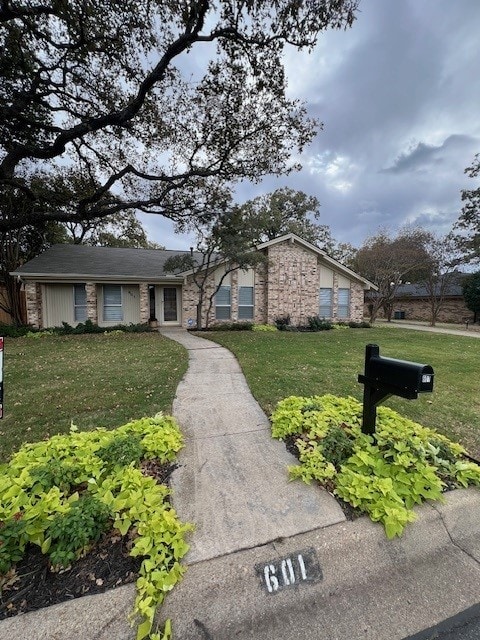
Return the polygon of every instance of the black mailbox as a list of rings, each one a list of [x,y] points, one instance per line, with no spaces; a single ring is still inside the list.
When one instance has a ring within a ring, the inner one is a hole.
[[[384,383],[395,387],[399,391],[394,394],[411,399],[416,398],[418,393],[433,391],[433,384],[434,372],[432,366],[397,359],[382,357],[378,355],[371,357],[366,368],[365,377],[372,381]]]
[[[385,399],[393,395],[409,399],[417,399],[418,393],[433,392],[434,371],[431,366],[413,362],[389,358],[381,357],[379,353],[379,345],[369,344],[366,348],[364,375],[358,375],[358,382],[365,384],[364,391],[363,414],[362,432],[369,434],[375,434],[376,406]]]

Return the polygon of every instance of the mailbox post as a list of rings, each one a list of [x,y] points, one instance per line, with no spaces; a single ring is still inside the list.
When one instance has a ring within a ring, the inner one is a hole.
[[[434,372],[431,366],[397,359],[381,357],[379,353],[379,345],[369,344],[366,346],[364,375],[358,375],[358,382],[364,384],[362,430],[366,434],[371,435],[375,434],[376,412],[377,406],[384,400],[393,395],[409,399],[417,399],[418,393],[433,392],[433,384]]]

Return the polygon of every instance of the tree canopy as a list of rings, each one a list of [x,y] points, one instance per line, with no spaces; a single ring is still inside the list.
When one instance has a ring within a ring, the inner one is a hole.
[[[225,209],[216,213],[206,221],[202,223],[197,221],[193,228],[196,237],[195,244],[190,253],[180,254],[173,256],[166,261],[164,267],[164,272],[169,273],[177,271],[190,271],[193,282],[197,289],[196,320],[196,327],[200,330],[203,326],[203,319],[205,314],[205,327],[209,324],[210,313],[213,306],[215,296],[219,290],[228,274],[237,269],[247,269],[266,261],[264,254],[255,250],[256,238],[256,230],[245,223],[241,208],[235,207],[227,207],[225,202]],[[221,277],[217,280],[215,286],[211,286],[211,277],[220,266],[222,267]],[[207,309],[203,308],[207,302]]]
[[[387,232],[382,231],[366,240],[355,256],[353,266],[357,272],[377,285],[378,291],[371,296],[371,318],[373,322],[380,308],[384,309],[387,319],[391,319],[394,299],[399,286],[406,281],[418,281],[424,278],[431,269],[431,258],[425,246],[430,236],[424,230],[417,228],[404,228],[393,239]]]
[[[461,231],[461,235],[457,236],[458,245],[464,256],[466,262],[478,262],[480,259],[480,186],[473,189],[462,191],[462,200],[464,203],[461,214],[457,223],[456,228]],[[480,176],[480,154],[477,154],[471,166],[466,168],[465,173],[472,178],[476,178]]]
[[[291,161],[313,137],[320,124],[306,117],[305,106],[287,96],[282,54],[287,44],[303,50],[313,47],[320,33],[327,28],[346,28],[352,24],[359,0],[188,0],[121,0],[2,0],[0,10],[0,198],[8,198],[20,189],[31,205],[0,219],[0,232],[50,221],[84,221],[134,209],[175,218],[202,214],[219,187],[240,179],[257,180],[267,174],[284,174],[296,167]],[[64,207],[55,202],[55,191],[48,178],[55,174],[60,182],[72,169],[83,177],[87,190]]]
[[[480,315],[480,271],[470,275],[463,283],[463,292],[466,305],[469,310],[473,312],[475,316],[476,321]]]
[[[337,244],[332,237],[329,226],[318,223],[320,216],[320,204],[317,198],[287,187],[259,196],[246,202],[239,207],[245,226],[250,229],[251,234],[256,243],[264,242],[289,233],[293,233],[324,250],[327,254],[343,262],[350,262],[356,250],[348,243]]]

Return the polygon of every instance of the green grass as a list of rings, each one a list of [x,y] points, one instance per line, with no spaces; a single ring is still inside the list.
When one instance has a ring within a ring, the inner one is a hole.
[[[0,422],[0,460],[4,460],[24,442],[37,441],[58,433],[68,433],[72,421],[82,431],[101,426],[109,428],[117,427],[133,419],[155,415],[158,411],[170,412],[176,388],[187,368],[188,358],[184,348],[156,333],[133,334],[125,333],[117,335],[46,336],[37,338],[6,338],[4,356],[4,418]]]
[[[391,397],[384,404],[425,426],[437,429],[448,437],[458,440],[476,457],[480,458],[480,339],[400,329],[386,328],[337,330],[314,333],[288,333],[226,332],[204,333],[200,335],[226,346],[237,356],[252,392],[266,413],[270,415],[279,400],[290,395],[310,396],[330,393],[341,396],[351,395],[361,401],[364,387],[357,382],[357,374],[363,373],[365,345],[372,342],[380,345],[380,355],[431,364],[435,372],[433,394],[421,394],[417,400],[410,401]]]

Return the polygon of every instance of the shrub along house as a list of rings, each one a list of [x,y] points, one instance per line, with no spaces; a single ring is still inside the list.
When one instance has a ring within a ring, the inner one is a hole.
[[[155,317],[161,325],[195,326],[198,290],[190,273],[164,273],[164,264],[169,257],[187,252],[97,247],[78,245],[56,245],[13,272],[25,283],[28,323],[41,328],[59,326],[64,322],[74,325],[87,319],[102,326],[135,323],[145,323]],[[257,249],[265,254],[267,260],[254,269],[232,271],[226,275],[215,297],[208,319],[210,323],[226,321],[230,322],[250,320],[256,323],[273,323],[276,317],[289,315],[293,324],[306,324],[309,316],[319,316],[327,319],[361,321],[363,317],[364,292],[376,288],[373,284],[330,257],[323,251],[293,234],[289,234],[259,245]],[[221,262],[207,280],[206,292],[211,295],[227,270]],[[208,304],[203,306],[203,320],[205,324]]]

